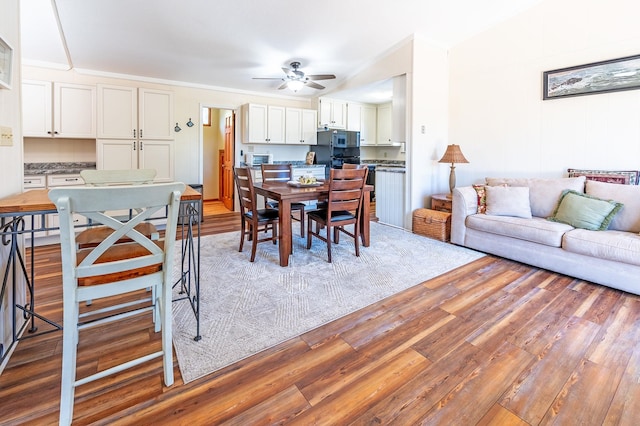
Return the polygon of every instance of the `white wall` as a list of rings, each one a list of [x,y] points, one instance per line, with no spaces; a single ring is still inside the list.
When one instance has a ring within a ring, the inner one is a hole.
[[[22,191],[22,166],[23,160],[22,151],[20,82],[21,78],[20,61],[19,18],[19,0],[0,0],[0,37],[13,47],[12,90],[0,89],[0,126],[12,127],[14,146],[0,146],[0,198]],[[11,341],[11,333],[12,329],[10,300],[12,300],[12,291],[10,283],[6,290],[4,297],[0,302],[0,340],[6,351]],[[0,244],[0,270],[4,272],[7,265],[8,247]],[[24,282],[20,279],[18,283],[19,295],[24,293]],[[6,364],[6,360],[0,367],[0,373]]]
[[[605,3],[595,0],[547,0],[523,14],[453,48],[450,52],[450,143],[459,144],[469,163],[456,166],[458,186],[481,182],[487,176],[524,176],[557,177],[565,175],[567,168],[624,169],[640,170],[640,90],[542,101],[542,72],[550,70],[632,55],[640,54],[640,26],[636,23],[640,13],[640,3],[635,0],[612,0]]]

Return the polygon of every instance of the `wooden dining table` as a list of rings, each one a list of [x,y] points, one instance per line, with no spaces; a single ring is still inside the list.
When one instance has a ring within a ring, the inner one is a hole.
[[[286,267],[289,263],[289,257],[292,251],[291,203],[327,199],[329,191],[329,185],[328,181],[323,181],[317,186],[297,186],[291,185],[286,182],[254,182],[254,188],[257,195],[261,195],[269,199],[278,201],[279,205],[279,225],[280,229],[279,248],[279,260],[280,266]],[[363,246],[368,247],[370,244],[370,193],[373,189],[373,185],[365,185],[363,207],[360,222],[360,232]]]

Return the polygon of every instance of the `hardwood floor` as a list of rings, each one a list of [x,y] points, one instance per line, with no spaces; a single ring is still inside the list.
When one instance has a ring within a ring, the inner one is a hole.
[[[191,383],[183,384],[175,362],[176,384],[165,389],[159,360],[77,389],[74,414],[76,424],[126,425],[151,424],[228,425],[307,424],[482,425],[638,425],[640,412],[640,297],[498,258],[489,256],[429,281]],[[58,417],[61,332],[55,332],[21,342],[0,379],[0,424],[56,424]],[[105,326],[100,334],[80,337],[79,374],[85,375],[131,353],[159,347],[160,341],[147,317],[130,320],[122,326]],[[60,256],[56,246],[37,248],[37,296],[45,315],[60,320]],[[238,229],[237,214],[205,217],[202,234]]]

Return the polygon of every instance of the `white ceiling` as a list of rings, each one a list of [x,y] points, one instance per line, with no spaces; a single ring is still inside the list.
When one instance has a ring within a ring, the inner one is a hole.
[[[42,65],[129,77],[133,76],[235,90],[280,95],[309,97],[328,92],[393,47],[415,34],[445,47],[449,47],[523,11],[543,0],[339,0],[310,1],[306,0],[207,0],[91,0],[21,0],[21,19],[23,64]],[[276,90],[282,81],[256,80],[251,77],[284,77],[282,69],[294,60],[301,62],[301,70],[308,74],[335,74],[337,79],[318,81],[327,88],[321,91],[306,87],[296,93]]]

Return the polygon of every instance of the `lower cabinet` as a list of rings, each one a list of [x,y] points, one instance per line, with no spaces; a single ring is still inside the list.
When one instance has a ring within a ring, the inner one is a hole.
[[[404,226],[405,185],[405,173],[395,172],[376,171],[375,191],[376,193],[376,214],[380,222],[400,227]]]
[[[104,170],[141,169],[148,168],[155,169],[157,172],[155,182],[172,182],[174,179],[174,142],[171,140],[133,140],[111,139],[98,139],[96,147],[96,168]]]

